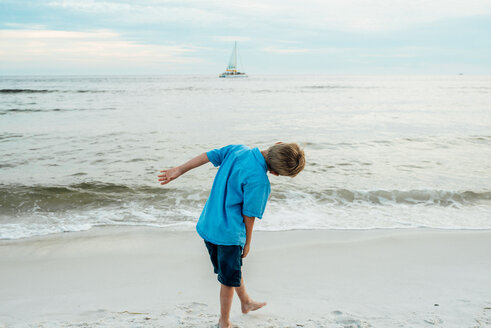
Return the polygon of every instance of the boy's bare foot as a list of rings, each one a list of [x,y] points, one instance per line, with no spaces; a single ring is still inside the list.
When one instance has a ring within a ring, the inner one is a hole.
[[[265,302],[256,302],[251,300],[250,302],[244,304],[244,303],[241,305],[242,313],[246,314],[251,311],[255,311],[263,307],[268,304]]]
[[[219,319],[218,327],[221,328],[230,328],[232,327],[230,321],[228,320],[222,320],[222,318]]]

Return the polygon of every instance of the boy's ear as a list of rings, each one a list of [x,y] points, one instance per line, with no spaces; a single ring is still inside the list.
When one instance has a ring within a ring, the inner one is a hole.
[[[278,173],[274,171],[270,170],[270,172],[272,175],[279,176],[279,173]]]

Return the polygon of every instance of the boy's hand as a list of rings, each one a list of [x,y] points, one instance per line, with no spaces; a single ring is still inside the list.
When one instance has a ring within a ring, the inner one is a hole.
[[[241,257],[244,258],[246,257],[249,252],[250,248],[250,245],[249,244],[245,244],[244,248],[243,249],[243,253]]]
[[[179,166],[166,170],[162,170],[160,175],[158,175],[158,181],[160,181],[162,185],[166,184],[173,180],[177,178],[188,171],[209,162],[209,160],[206,153],[202,153],[204,154],[199,155],[185,163]]]
[[[159,184],[163,185],[166,184],[175,179],[179,177],[182,173],[181,173],[179,168],[177,167],[172,168],[167,170],[162,170],[160,175],[158,175],[158,181],[162,182]]]

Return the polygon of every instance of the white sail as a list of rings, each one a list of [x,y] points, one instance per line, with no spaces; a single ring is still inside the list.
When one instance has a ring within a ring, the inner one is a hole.
[[[248,77],[246,73],[238,71],[237,58],[238,56],[237,43],[235,40],[233,50],[227,67],[225,72],[218,76],[221,78],[241,78]]]
[[[237,69],[237,44],[235,41],[234,46],[229,62],[227,69],[227,71],[236,71]]]

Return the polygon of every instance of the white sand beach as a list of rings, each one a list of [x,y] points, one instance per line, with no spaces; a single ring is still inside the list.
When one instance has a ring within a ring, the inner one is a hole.
[[[267,301],[268,305],[259,311],[243,315],[236,297],[230,320],[238,327],[489,327],[491,323],[491,231],[411,230],[254,232],[251,253],[244,261],[243,272],[250,295],[258,301]],[[213,327],[218,320],[219,307],[218,296],[219,287],[202,241],[195,232],[172,232],[159,229],[137,227],[127,228],[106,227],[78,233],[68,233],[28,239],[0,242],[0,327]]]

